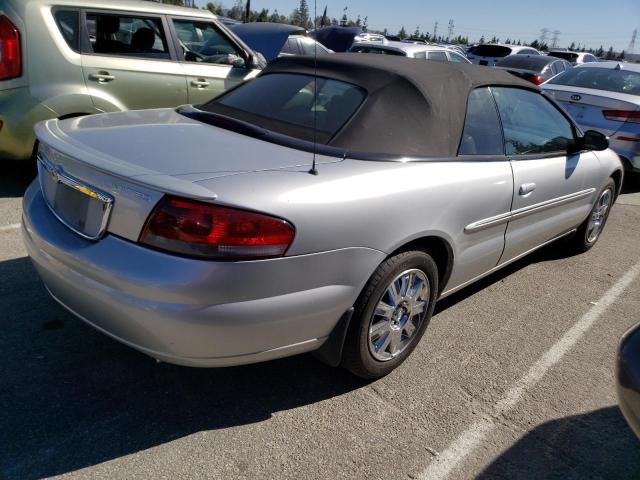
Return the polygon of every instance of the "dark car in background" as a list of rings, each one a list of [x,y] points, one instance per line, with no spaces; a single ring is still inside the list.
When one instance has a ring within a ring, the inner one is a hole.
[[[617,360],[617,389],[620,408],[632,429],[640,438],[640,322],[627,332],[623,337],[620,344]]]
[[[507,71],[510,73],[537,85],[539,85],[560,73],[572,68],[571,64],[565,60],[547,56],[539,55],[510,55],[497,62],[496,67]]]

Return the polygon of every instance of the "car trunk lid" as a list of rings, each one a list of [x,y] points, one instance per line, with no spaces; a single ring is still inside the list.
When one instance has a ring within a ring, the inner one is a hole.
[[[576,121],[580,125],[585,128],[597,130],[608,136],[613,136],[619,129],[625,125],[625,121],[618,120],[609,115],[605,116],[604,111],[613,111],[634,112],[640,110],[640,98],[633,95],[570,86],[551,84],[546,84],[542,86],[544,91],[561,104]]]

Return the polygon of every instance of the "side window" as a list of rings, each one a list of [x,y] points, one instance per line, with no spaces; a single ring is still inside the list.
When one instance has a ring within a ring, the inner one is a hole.
[[[445,51],[432,51],[427,53],[427,59],[430,60],[444,62],[448,62],[448,59]]]
[[[563,71],[564,71],[564,67],[562,66],[562,62],[558,61],[556,61],[551,64],[551,71],[553,75],[555,75]]]
[[[574,137],[573,128],[570,122],[540,93],[514,88],[497,87],[492,89],[497,103],[504,132],[506,155],[531,154],[539,154],[557,152],[565,152],[570,142]]]
[[[426,52],[424,51],[420,51],[422,52],[415,52],[413,58],[420,59],[426,59]]]
[[[488,88],[484,87],[473,90],[469,96],[468,101],[464,129],[459,150],[459,155],[504,155],[504,150],[502,134],[500,123],[495,104]]]
[[[55,20],[60,31],[70,48],[77,52],[79,51],[79,15],[78,11],[62,10],[57,10],[55,13]]]
[[[315,43],[312,39],[304,37],[299,37],[299,44],[302,50],[303,55],[310,56],[314,56],[316,53],[316,47]],[[322,55],[326,53],[318,46],[317,51],[317,55]]]
[[[149,58],[170,59],[166,37],[160,18],[146,17],[139,17],[127,15],[87,13],[86,21],[91,47],[94,53]]]
[[[452,52],[448,52],[449,58],[450,61],[454,63],[469,63],[460,55]]]
[[[210,22],[202,22],[191,20],[173,20],[179,43],[184,55],[184,60],[188,62],[201,62],[218,64],[231,65],[243,57],[238,49],[231,43],[227,37],[217,30],[214,24]]]

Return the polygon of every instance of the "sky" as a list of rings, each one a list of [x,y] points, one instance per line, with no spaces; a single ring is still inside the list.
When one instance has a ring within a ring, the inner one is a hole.
[[[560,31],[559,46],[566,47],[572,42],[584,44],[588,47],[597,48],[602,45],[605,50],[612,46],[616,51],[628,49],[634,29],[640,29],[640,0],[538,0],[525,2],[516,0],[353,0],[315,0],[317,14],[321,16],[326,4],[329,16],[340,18],[344,7],[348,7],[347,14],[352,18],[368,16],[368,24],[371,29],[383,30],[386,26],[390,33],[396,33],[403,25],[408,33],[413,33],[418,26],[422,32],[433,33],[434,23],[439,22],[438,33],[446,34],[450,18],[454,20],[454,35],[468,36],[470,41],[477,41],[483,34],[488,41],[494,34],[504,41],[508,37],[530,42],[539,37],[541,28]],[[300,0],[250,0],[253,11],[267,8],[288,15],[298,6]],[[215,0],[230,8],[235,0]],[[636,43],[635,53],[640,53],[640,31]],[[314,0],[307,0],[312,12],[314,8]],[[200,6],[210,0],[195,0]]]

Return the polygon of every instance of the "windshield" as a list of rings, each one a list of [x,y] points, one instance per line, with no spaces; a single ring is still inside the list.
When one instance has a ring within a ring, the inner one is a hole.
[[[365,90],[352,84],[335,80],[299,74],[274,73],[261,76],[250,82],[202,106],[202,110],[232,117],[272,131],[303,140],[326,144],[341,129],[362,103],[366,96]],[[314,135],[314,127],[318,128]]]
[[[568,70],[549,81],[550,84],[554,84],[572,86],[591,89],[601,90],[634,95],[640,95],[640,73],[631,71],[606,68],[575,68]]]

